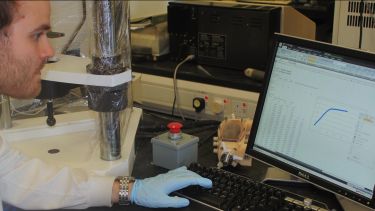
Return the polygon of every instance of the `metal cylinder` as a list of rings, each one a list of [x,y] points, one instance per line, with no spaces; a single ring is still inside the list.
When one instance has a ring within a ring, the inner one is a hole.
[[[103,59],[120,56],[122,60],[119,62],[126,67],[130,67],[130,54],[131,50],[130,41],[130,7],[128,1],[120,0],[119,1],[113,0],[110,1],[106,0],[102,0],[100,1],[94,1],[93,10],[93,25],[94,29],[93,34],[91,41],[92,56],[94,57]]]
[[[11,113],[9,96],[4,95],[0,95],[0,129],[4,129],[11,128],[12,126],[11,117]]]
[[[94,31],[94,36],[96,48],[97,52],[96,51],[96,56],[103,57],[112,57],[116,55],[116,35],[114,7],[116,5],[110,1],[95,1],[94,4],[95,4],[94,8],[96,8],[96,15],[94,15],[95,23],[94,21],[96,31]]]
[[[129,1],[115,1],[103,0],[93,2],[93,24],[92,55],[92,63],[87,66],[87,72],[98,75],[113,75],[126,71],[130,71],[130,58],[129,15]],[[102,160],[116,160],[121,158],[121,136],[123,128],[121,122],[124,118],[125,112],[120,112],[128,106],[128,84],[124,84],[114,87],[106,87],[90,86],[87,88],[89,105],[90,109],[98,112],[100,133],[99,137],[100,143],[100,155]]]
[[[120,134],[121,126],[121,121],[119,117],[119,112],[99,112],[100,138],[99,136],[100,144],[100,153],[101,159],[109,161],[114,160],[120,159],[121,157],[121,138]]]

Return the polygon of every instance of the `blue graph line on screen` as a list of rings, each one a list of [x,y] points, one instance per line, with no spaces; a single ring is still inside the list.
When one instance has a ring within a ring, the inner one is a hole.
[[[319,122],[328,112],[333,111],[344,112],[348,112],[348,110],[344,109],[334,108],[330,108],[328,109],[323,113],[322,114],[316,121],[314,124],[315,127]]]

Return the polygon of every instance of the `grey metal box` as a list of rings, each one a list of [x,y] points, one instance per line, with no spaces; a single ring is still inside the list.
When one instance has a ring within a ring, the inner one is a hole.
[[[181,139],[173,140],[168,137],[169,132],[167,132],[162,134],[151,139],[153,155],[153,161],[154,165],[160,166],[169,169],[174,169],[185,165],[186,166],[193,162],[197,162],[198,150],[198,144],[199,138],[191,135],[182,133],[181,135]]]

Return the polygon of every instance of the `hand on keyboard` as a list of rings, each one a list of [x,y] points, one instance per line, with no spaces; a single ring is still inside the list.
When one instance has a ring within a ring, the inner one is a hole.
[[[188,206],[189,204],[189,200],[175,196],[173,197],[167,196],[172,192],[186,187],[192,185],[199,185],[205,188],[211,188],[212,184],[211,180],[204,178],[193,172],[189,170],[185,167],[181,167],[174,170],[172,170],[164,174],[161,174],[155,177],[145,179],[141,180],[136,180],[133,186],[131,194],[131,201],[136,204],[142,206],[155,208],[168,207],[175,207],[173,208]]]
[[[312,207],[304,207],[304,197],[302,197],[262,183],[254,181],[249,178],[245,177],[220,169],[213,167],[209,168],[202,166],[199,164],[193,164],[189,166],[190,170],[204,177],[206,177],[212,180],[213,185],[211,189],[205,189],[198,186],[191,186],[175,192],[175,194],[215,208],[220,210],[241,211],[299,211],[310,210],[329,211],[322,207],[326,207],[314,200]]]

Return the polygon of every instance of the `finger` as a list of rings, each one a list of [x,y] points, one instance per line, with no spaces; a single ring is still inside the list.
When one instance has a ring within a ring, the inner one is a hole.
[[[185,185],[185,186],[194,185],[199,185],[203,187],[208,188],[212,187],[212,181],[209,179],[205,178],[201,176],[196,173],[189,170],[185,170],[184,172],[181,171],[182,174],[178,177],[182,179],[180,180],[184,180],[186,181],[181,183]]]
[[[176,208],[185,207],[189,205],[189,200],[184,198],[178,197],[177,196],[171,197],[167,196],[169,197],[167,197],[161,201],[160,200],[161,204],[162,202],[161,207],[171,207]]]
[[[199,185],[205,188],[211,188],[212,186],[212,181],[209,179],[201,177],[202,178],[197,178],[197,185]]]
[[[178,178],[168,183],[168,187],[165,189],[168,194],[172,192],[186,187],[192,185],[199,185],[205,188],[211,188],[212,186],[212,181],[206,178],[205,178],[198,176],[189,176],[191,177],[179,178]]]

